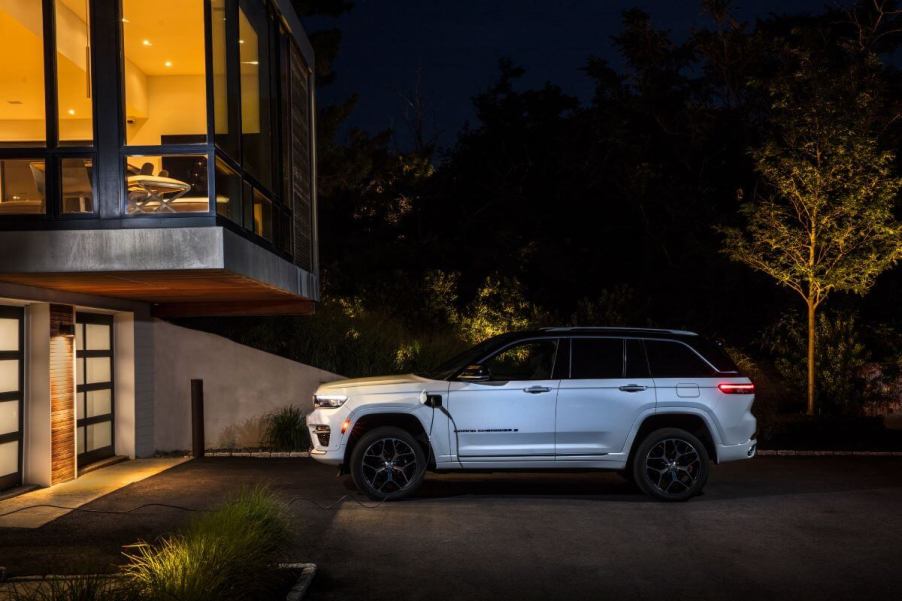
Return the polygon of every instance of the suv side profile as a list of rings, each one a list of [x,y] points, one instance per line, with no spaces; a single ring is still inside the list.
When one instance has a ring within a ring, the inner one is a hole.
[[[708,477],[710,464],[752,458],[756,450],[756,418],[751,414],[755,387],[718,345],[688,331],[629,328],[547,328],[496,336],[455,357],[430,373],[341,380],[321,385],[314,396],[314,411],[306,418],[312,441],[311,457],[350,473],[357,488],[374,500],[395,500],[414,494],[428,471],[582,469],[617,470],[654,499],[682,502],[701,492]]]

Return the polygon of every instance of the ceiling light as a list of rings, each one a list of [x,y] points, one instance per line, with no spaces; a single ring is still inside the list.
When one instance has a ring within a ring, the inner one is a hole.
[[[243,44],[245,43],[243,39],[239,39],[239,44]]]
[[[144,39],[142,42],[143,45],[147,47],[152,46],[152,44],[149,39]]]
[[[75,109],[70,108],[68,111],[67,111],[69,115],[75,115],[76,113]]]
[[[171,68],[173,65],[172,61],[167,61],[169,60],[165,61],[164,66],[168,68]]]
[[[130,22],[127,18],[123,17],[122,20],[123,23],[128,23]]]

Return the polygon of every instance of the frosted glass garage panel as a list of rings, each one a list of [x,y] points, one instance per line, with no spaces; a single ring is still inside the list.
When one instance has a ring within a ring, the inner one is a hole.
[[[107,382],[111,381],[111,358],[107,357],[102,357],[96,358],[90,357],[86,359],[86,378],[85,383],[89,384]]]
[[[0,318],[0,351],[19,351],[19,319]]]
[[[13,432],[17,432],[19,428],[19,400],[9,400],[7,401],[0,401],[0,435],[7,434]]]
[[[111,445],[111,422],[108,421],[86,426],[86,446],[85,451],[91,451],[102,448],[107,447]]]
[[[20,389],[19,382],[19,360],[13,359],[8,360],[0,360],[0,393],[17,391]]]
[[[86,350],[110,350],[110,326],[103,324],[86,324]]]
[[[111,413],[111,389],[91,391],[87,392],[87,405],[86,409],[87,417],[94,417]]]
[[[18,472],[18,465],[19,445],[18,441],[6,442],[0,445],[0,477]]]

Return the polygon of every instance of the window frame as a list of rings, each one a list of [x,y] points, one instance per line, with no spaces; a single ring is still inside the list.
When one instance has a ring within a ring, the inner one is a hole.
[[[97,165],[97,151],[98,129],[97,87],[95,79],[91,77],[92,144],[88,146],[79,146],[68,143],[61,145],[59,138],[59,113],[56,23],[56,3],[61,0],[41,0],[45,127],[44,146],[18,145],[12,141],[9,146],[0,147],[0,160],[43,160],[45,174],[54,173],[54,177],[45,177],[44,210],[42,214],[0,214],[0,223],[21,222],[31,226],[56,220],[75,221],[95,218],[99,215],[96,177],[92,176],[92,211],[85,213],[64,213],[62,205],[62,160],[68,158],[80,159],[89,158]],[[97,72],[96,54],[93,42],[97,31],[95,16],[95,5],[101,0],[89,0],[89,22],[90,68],[92,75]]]

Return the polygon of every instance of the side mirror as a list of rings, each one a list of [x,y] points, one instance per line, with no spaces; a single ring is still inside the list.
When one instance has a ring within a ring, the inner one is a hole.
[[[463,369],[457,377],[458,380],[463,381],[470,381],[474,382],[485,381],[489,379],[490,375],[487,369],[481,365],[476,364],[472,364]]]

